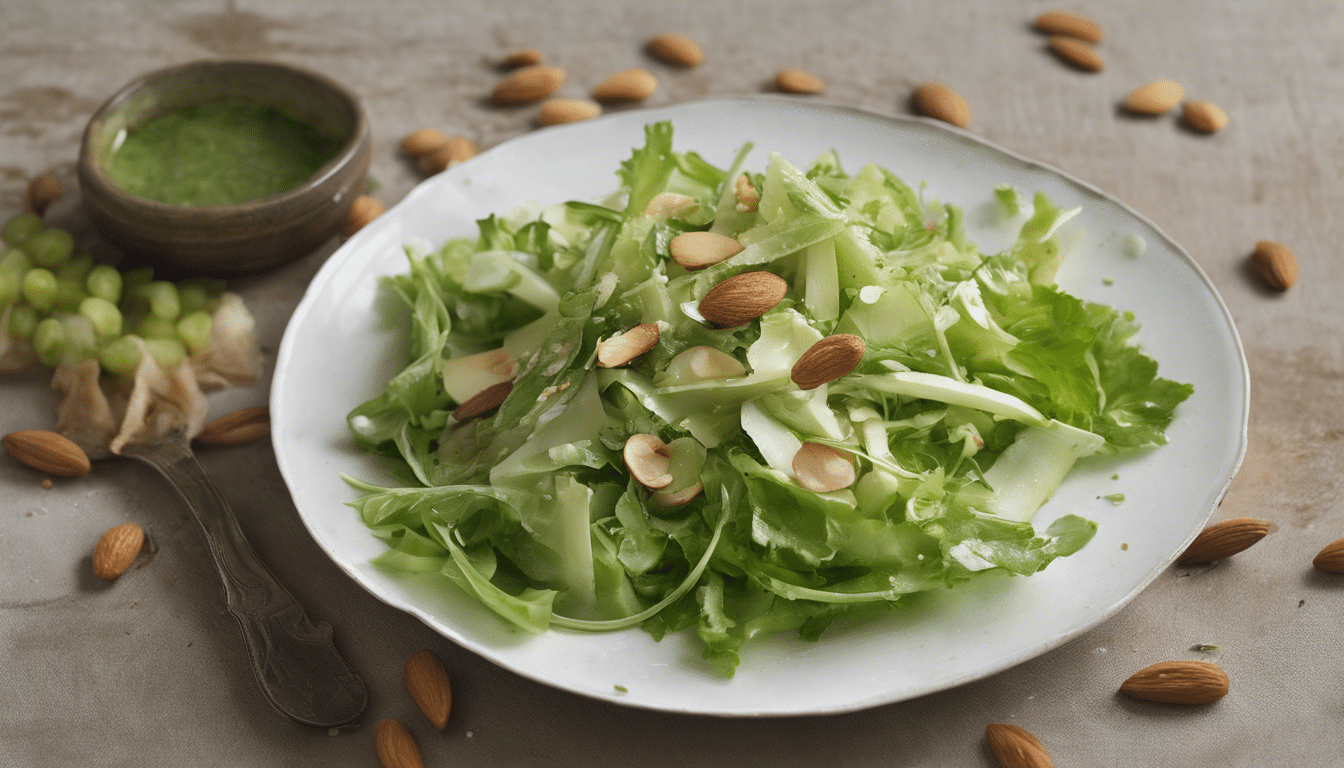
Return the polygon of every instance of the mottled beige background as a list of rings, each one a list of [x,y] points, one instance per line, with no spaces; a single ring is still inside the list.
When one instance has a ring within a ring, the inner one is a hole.
[[[395,203],[418,179],[393,153],[396,139],[422,123],[465,133],[487,147],[531,129],[535,108],[495,109],[481,103],[499,75],[487,63],[508,48],[535,46],[572,73],[562,95],[579,95],[613,70],[646,65],[662,80],[652,104],[763,90],[778,67],[804,66],[828,80],[830,99],[903,113],[913,84],[937,78],[958,88],[973,106],[974,131],[1017,152],[1055,164],[1134,205],[1186,247],[1215,281],[1243,334],[1253,380],[1250,443],[1245,466],[1214,519],[1251,515],[1273,521],[1278,529],[1255,548],[1210,570],[1166,572],[1124,612],[1071,644],[995,677],[921,699],[842,716],[746,721],[657,714],[587,700],[523,680],[465,652],[367,595],[323,557],[295,516],[267,443],[201,454],[265,560],[315,616],[336,625],[338,642],[372,689],[366,725],[335,737],[290,723],[271,712],[246,670],[244,652],[195,525],[158,477],[130,462],[100,464],[93,475],[43,490],[31,471],[0,458],[0,766],[365,766],[374,764],[371,722],[395,716],[412,727],[430,766],[990,765],[982,730],[989,721],[1019,724],[1041,737],[1060,766],[1324,766],[1344,764],[1344,579],[1313,572],[1311,556],[1344,533],[1344,11],[1341,2],[1099,2],[1078,6],[1105,25],[1108,68],[1095,76],[1066,69],[1046,53],[1027,21],[1048,6],[1024,2],[601,2],[302,2],[5,0],[0,7],[0,215],[16,210],[29,176],[74,160],[84,120],[109,94],[144,71],[204,57],[256,56],[307,65],[341,79],[363,98],[373,123],[378,197]],[[1232,678],[1231,694],[1215,705],[1190,709],[1135,703],[1114,693],[1122,679],[1150,662],[1198,656],[1216,660]],[[1134,85],[1167,76],[1225,107],[1233,122],[1217,136],[1196,136],[1168,117],[1149,121],[1117,115],[1116,104]],[[240,285],[272,354],[291,311],[329,250]],[[422,646],[440,653],[454,677],[455,711],[446,733],[432,733],[401,687],[400,664]],[[104,529],[130,520],[147,527],[155,553],[110,587],[92,579],[88,554]],[[53,400],[42,375],[0,380],[0,432],[50,426]],[[1250,278],[1245,259],[1257,239],[1289,243],[1300,258],[1303,280],[1285,295],[1271,295]],[[645,58],[640,44],[652,34],[676,29],[700,39],[708,61],[695,71],[672,71]],[[216,412],[266,402],[266,383],[215,397]],[[1188,650],[1196,642],[1222,646],[1202,656]]]

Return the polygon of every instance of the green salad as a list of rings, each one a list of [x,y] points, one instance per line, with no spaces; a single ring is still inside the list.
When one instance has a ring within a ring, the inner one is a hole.
[[[380,395],[349,413],[349,426],[361,447],[397,459],[405,481],[391,488],[345,478],[364,495],[352,505],[389,548],[375,563],[399,571],[441,574],[517,627],[539,634],[551,627],[600,632],[638,626],[655,636],[695,627],[709,662],[730,676],[749,637],[787,629],[814,640],[833,622],[887,612],[912,593],[952,587],[989,571],[1029,575],[1086,545],[1097,525],[1077,515],[1062,516],[1039,534],[1029,521],[1083,456],[1156,447],[1190,386],[1157,377],[1157,364],[1132,343],[1134,316],[1064,294],[1053,282],[1062,254],[1055,232],[1073,214],[1037,193],[1014,244],[998,254],[982,254],[967,238],[959,208],[929,202],[890,172],[871,164],[850,175],[831,151],[803,170],[772,153],[762,174],[743,170],[750,144],[723,170],[693,152],[673,152],[670,123],[647,125],[646,142],[619,169],[622,191],[601,203],[569,202],[480,220],[477,238],[451,240],[438,249],[408,247],[410,272],[385,279],[410,310],[411,360]],[[1016,206],[1015,193],[1001,188],[999,198]]]

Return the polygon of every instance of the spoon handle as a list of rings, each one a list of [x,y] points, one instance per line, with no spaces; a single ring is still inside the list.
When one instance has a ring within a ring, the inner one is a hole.
[[[228,608],[242,629],[254,674],[267,700],[284,715],[302,724],[330,729],[351,722],[365,710],[368,695],[364,683],[334,647],[331,627],[325,623],[311,624],[302,607],[272,575],[247,542],[229,505],[194,457],[184,439],[169,439],[123,446],[121,455],[147,463],[163,475],[187,504],[204,531],[211,554],[223,582]]]

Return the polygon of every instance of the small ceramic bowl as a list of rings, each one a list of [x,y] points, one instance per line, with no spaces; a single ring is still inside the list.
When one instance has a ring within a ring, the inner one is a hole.
[[[370,158],[368,119],[352,93],[325,76],[286,65],[262,62],[214,60],[197,62],[149,73],[124,87],[93,115],[84,133],[78,167],[83,204],[93,224],[105,238],[123,249],[188,272],[207,274],[239,274],[267,269],[316,250],[339,230],[354,200],[364,189]],[[218,100],[240,98],[273,106],[345,141],[339,152],[310,179],[289,191],[235,205],[200,207],[171,205],[131,194],[114,185],[104,171],[120,136],[169,111]]]

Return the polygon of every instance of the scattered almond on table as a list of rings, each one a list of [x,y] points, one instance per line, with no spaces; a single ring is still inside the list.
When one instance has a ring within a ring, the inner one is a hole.
[[[56,432],[41,430],[25,430],[11,433],[3,437],[3,444],[7,452],[16,460],[43,473],[60,476],[77,476],[89,473],[92,469],[90,460],[82,448],[67,437]]]
[[[1048,47],[1059,58],[1080,69],[1093,72],[1101,71],[1106,64],[1102,55],[1085,43],[1075,38],[1063,36],[1054,36],[1049,40]]]
[[[1321,571],[1338,574],[1344,574],[1344,537],[1329,544],[1320,551],[1313,560],[1313,566]]]
[[[925,116],[943,121],[962,128],[968,127],[971,119],[969,106],[963,97],[955,91],[940,83],[933,82],[923,84],[916,88],[913,95],[913,103],[918,113]]]
[[[1053,35],[1067,36],[1092,43],[1099,43],[1103,38],[1103,31],[1099,24],[1083,16],[1068,12],[1052,11],[1040,14],[1034,21],[1034,27],[1039,31]]]
[[[545,101],[541,106],[539,112],[539,122],[545,126],[576,122],[593,118],[601,114],[602,108],[596,102],[583,99],[556,98]]]
[[[1247,518],[1237,518],[1220,522],[1204,529],[1177,560],[1177,565],[1181,567],[1211,564],[1241,552],[1258,542],[1269,533],[1269,523],[1263,520]]]
[[[408,157],[417,158],[435,151],[446,145],[449,140],[445,134],[437,129],[426,127],[422,127],[409,134],[400,141],[399,146],[402,153]]]
[[[127,523],[110,528],[99,540],[92,555],[92,564],[95,576],[103,581],[114,581],[128,569],[138,555],[143,545],[145,534],[142,527],[133,523]]]
[[[455,165],[470,159],[477,154],[477,147],[471,140],[461,136],[451,136],[444,145],[420,158],[417,165],[420,171],[428,175],[433,175],[441,172]]]
[[[997,723],[992,723],[986,726],[986,737],[990,751],[1002,768],[1053,768],[1053,763],[1044,746],[1036,737],[1024,729],[1013,725]]]
[[[501,60],[500,65],[507,68],[514,68],[526,66],[534,66],[543,63],[543,55],[539,50],[532,48],[528,48],[515,51],[507,55]]]
[[[1274,241],[1259,241],[1256,246],[1252,255],[1252,266],[1255,272],[1267,286],[1276,290],[1283,291],[1291,287],[1298,278],[1298,264],[1294,254],[1288,247]]]
[[[783,69],[778,72],[775,79],[776,88],[782,92],[800,94],[819,94],[824,90],[825,84],[820,78],[809,72],[799,69]]]
[[[386,211],[383,203],[375,198],[368,196],[359,196],[354,201],[348,213],[343,229],[343,233],[347,238],[352,236]]]
[[[452,701],[450,681],[446,670],[442,663],[432,651],[426,649],[410,654],[403,667],[403,682],[412,698],[429,721],[439,730],[445,729],[450,714]]]
[[[657,87],[657,79],[653,74],[642,68],[636,68],[618,72],[609,76],[592,90],[592,98],[601,101],[642,101],[654,93]]]
[[[266,436],[270,432],[269,409],[266,405],[239,410],[208,423],[194,439],[203,444],[221,446],[238,446],[253,442]]]
[[[1182,704],[1207,704],[1219,700],[1229,692],[1229,681],[1226,673],[1214,664],[1209,662],[1184,660],[1162,662],[1150,666],[1134,674],[1121,685],[1120,692],[1132,698],[1149,701]]]
[[[1230,122],[1226,112],[1211,101],[1189,101],[1184,104],[1183,120],[1190,128],[1205,133],[1213,133],[1225,127]]]
[[[48,207],[62,196],[64,191],[62,183],[54,173],[45,173],[33,178],[29,183],[26,191],[25,206],[28,210],[38,214],[39,216],[44,215]]]
[[[392,719],[383,719],[378,721],[375,727],[375,748],[377,756],[383,768],[424,768],[423,760],[412,734],[399,722]]]
[[[567,77],[565,70],[557,67],[541,65],[532,65],[516,70],[497,84],[491,98],[497,105],[518,105],[539,101],[553,94],[565,81]]]
[[[1133,113],[1148,115],[1161,115],[1178,105],[1184,96],[1184,89],[1177,83],[1169,78],[1150,82],[1132,91],[1123,103],[1124,108]]]
[[[682,34],[668,33],[656,36],[649,40],[647,46],[648,50],[652,55],[668,64],[687,67],[694,67],[703,63],[705,57],[702,48],[695,42]]]

